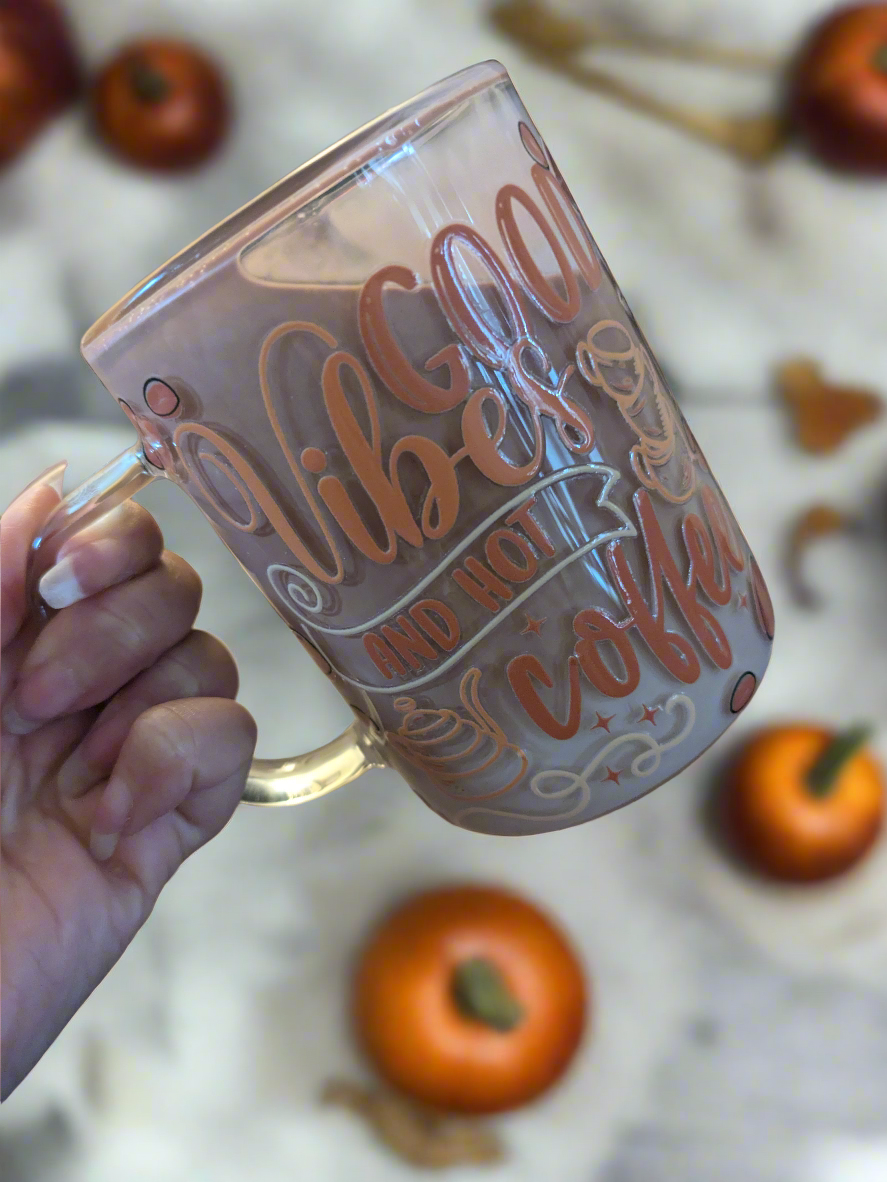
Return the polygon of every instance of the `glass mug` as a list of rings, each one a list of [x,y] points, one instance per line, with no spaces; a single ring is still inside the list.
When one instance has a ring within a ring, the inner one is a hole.
[[[380,765],[393,766],[434,811],[464,829],[507,835],[549,831],[589,820],[624,805],[673,776],[715,740],[749,701],[767,665],[773,633],[772,606],[759,569],[546,147],[502,66],[488,61],[446,79],[312,160],[173,259],[115,306],[84,336],[82,353],[137,429],[138,442],[64,500],[36,545],[31,577],[36,580],[64,539],[161,475],[182,485],[284,621],[352,707],[356,720],[343,735],[307,756],[254,762],[244,800],[269,806],[313,799]]]

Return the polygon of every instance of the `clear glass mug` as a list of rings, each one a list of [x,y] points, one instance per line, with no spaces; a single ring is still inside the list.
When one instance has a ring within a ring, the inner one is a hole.
[[[83,355],[132,421],[138,442],[65,499],[34,548],[34,581],[65,538],[160,476],[175,481],[193,498],[261,591],[351,705],[356,721],[342,736],[314,752],[288,760],[255,760],[244,800],[273,806],[315,798],[382,764],[396,768],[433,811],[464,828],[495,834],[530,834],[581,823],[623,805],[672,777],[718,737],[750,699],[767,665],[773,633],[772,607],[760,571],[546,147],[502,66],[488,61],[446,79],[309,162],[170,261],[102,317],[83,339]]]

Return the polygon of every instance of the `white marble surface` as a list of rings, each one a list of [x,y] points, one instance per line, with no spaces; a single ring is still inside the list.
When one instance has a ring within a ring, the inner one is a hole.
[[[722,752],[720,747],[670,786],[594,826],[516,844],[458,833],[425,811],[393,776],[379,774],[308,809],[268,814],[246,810],[173,883],[142,936],[0,1116],[0,1150],[55,1103],[75,1126],[82,1147],[40,1167],[22,1150],[18,1178],[65,1182],[177,1182],[197,1178],[395,1179],[409,1177],[344,1116],[315,1109],[317,1082],[351,1062],[340,994],[348,957],[367,920],[389,898],[417,884],[466,874],[512,881],[555,907],[586,957],[594,988],[593,1034],[570,1081],[542,1105],[505,1123],[514,1157],[490,1178],[630,1182],[858,1182],[887,1178],[887,857],[882,853],[839,885],[796,896],[760,888],[724,864],[701,837],[697,807]],[[96,61],[126,33],[164,29],[196,36],[225,62],[237,86],[240,124],[226,154],[193,180],[156,182],[118,167],[90,143],[79,112],[62,120],[0,184],[0,391],[11,373],[54,371],[67,375],[57,414],[95,414],[105,394],[73,359],[79,334],[107,305],[179,246],[330,141],[441,75],[488,55],[504,60],[590,221],[593,231],[668,370],[694,397],[687,414],[772,584],[779,628],[772,669],[740,728],[777,715],[884,721],[887,678],[883,608],[887,553],[881,541],[825,543],[811,558],[811,574],[829,593],[822,615],[794,614],[778,571],[781,535],[792,514],[816,496],[877,513],[887,482],[887,426],[858,437],[827,462],[799,456],[766,392],[771,361],[793,351],[813,352],[843,379],[879,382],[887,372],[882,290],[887,254],[887,188],[830,179],[794,153],[758,173],[597,100],[532,66],[493,33],[470,0],[333,1],[75,0],[70,4],[87,57]],[[156,486],[145,497],[208,586],[202,622],[229,641],[243,664],[243,699],[261,720],[263,753],[280,754],[334,734],[346,719],[345,707],[293,644],[280,664],[281,627],[184,499]],[[648,29],[709,35],[780,51],[820,4],[796,0],[610,0],[603,8]],[[0,503],[60,454],[81,477],[129,441],[125,428],[45,422],[0,444]],[[680,75],[682,95],[732,108],[765,100],[767,83]],[[648,69],[643,81],[674,88],[677,75]],[[90,1103],[83,1083],[85,1058],[101,1103]]]

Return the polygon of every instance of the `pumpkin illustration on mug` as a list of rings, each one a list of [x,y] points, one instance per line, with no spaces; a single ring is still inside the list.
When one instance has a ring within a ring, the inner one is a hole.
[[[478,1114],[514,1109],[539,1095],[561,1076],[573,1058],[587,1024],[586,988],[582,966],[563,933],[534,905],[512,893],[494,886],[467,885],[439,888],[413,897],[382,921],[359,956],[353,987],[353,1013],[358,1041],[382,1076],[400,1091],[435,1109]]]

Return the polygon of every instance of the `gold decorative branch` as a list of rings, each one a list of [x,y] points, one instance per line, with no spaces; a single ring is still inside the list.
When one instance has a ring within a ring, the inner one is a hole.
[[[734,48],[687,40],[609,29],[595,22],[564,17],[530,0],[509,0],[491,11],[492,20],[498,29],[516,40],[549,53],[575,53],[582,49],[599,48],[613,49],[738,70],[773,72],[781,67],[781,60],[759,51]]]
[[[609,97],[622,105],[677,128],[702,141],[728,151],[745,163],[761,163],[771,158],[786,140],[785,121],[775,113],[729,116],[670,104],[601,70],[575,60],[582,49],[617,48],[645,54],[738,69],[777,69],[777,61],[753,52],[661,38],[608,33],[587,22],[562,17],[529,0],[507,0],[492,10],[491,17],[495,27],[520,45],[528,55],[590,91]]]

